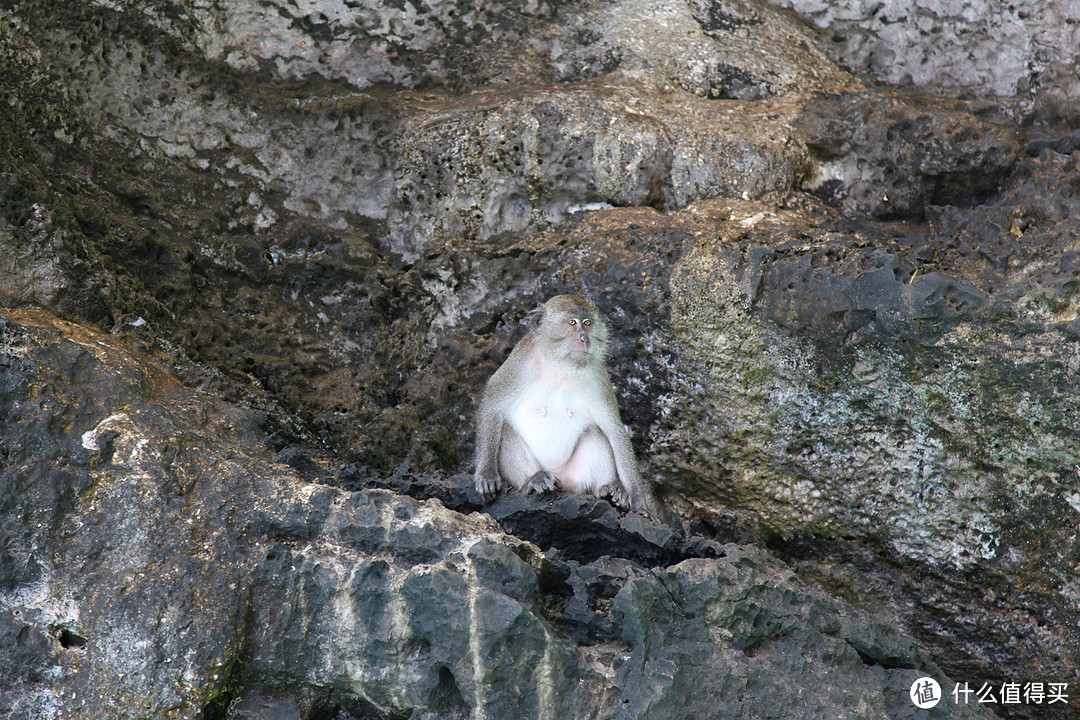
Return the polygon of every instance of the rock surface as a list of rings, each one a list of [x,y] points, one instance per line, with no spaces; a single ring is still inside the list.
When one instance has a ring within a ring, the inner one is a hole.
[[[1080,360],[1080,172],[1068,73],[1004,63],[992,75],[942,60],[920,86],[967,88],[951,98],[865,84],[904,79],[850,60],[897,28],[922,27],[893,46],[898,58],[954,51],[920,39],[945,17],[983,52],[996,37],[948,3],[924,3],[902,19],[887,2],[853,54],[835,53],[855,5],[794,7],[828,29],[823,41],[788,13],[748,0],[550,3],[182,3],[136,0],[118,3],[8,4],[0,16],[0,163],[0,307],[4,307],[0,385],[0,632],[12,653],[0,659],[0,714],[16,717],[334,718],[585,717],[918,717],[906,691],[921,672],[943,684],[1070,683],[1080,667],[1080,485],[1076,414]],[[589,295],[614,327],[610,364],[624,419],[666,514],[658,523],[589,498],[505,496],[483,508],[470,488],[473,397],[521,334],[520,321],[537,302],[563,291]],[[1071,50],[1040,19],[1012,29],[1000,52],[1067,68]],[[1072,705],[1025,702],[959,706],[949,696],[929,717],[1069,718]],[[1001,18],[1021,11],[987,3]]]
[[[674,550],[672,530],[639,517],[618,518],[605,502],[567,497],[553,504],[512,495],[493,506],[493,515],[511,530],[530,524],[547,530],[548,550],[502,532],[491,517],[448,510],[442,503],[375,489],[352,491],[303,482],[261,445],[256,416],[180,385],[170,367],[180,362],[137,335],[108,336],[36,311],[9,311],[2,323],[3,502],[0,607],[5,646],[14,650],[0,667],[0,713],[12,718],[83,717],[686,717],[686,713],[733,718],[771,713],[897,718],[907,688],[921,674],[944,676],[910,639],[797,580],[792,570],[756,548],[703,541]],[[577,543],[574,524],[609,535],[607,545]],[[706,557],[677,560],[695,550]],[[791,674],[808,662],[813,671]]]
[[[773,4],[793,10],[822,31],[822,49],[848,69],[891,85],[907,85],[939,91],[963,91],[1017,100],[1020,111],[1076,122],[1080,83],[1076,70],[1078,41],[1080,37],[1080,10],[1074,2],[1053,0],[1035,5],[978,0],[966,2],[923,2],[848,0],[836,2],[817,0],[779,0]]]

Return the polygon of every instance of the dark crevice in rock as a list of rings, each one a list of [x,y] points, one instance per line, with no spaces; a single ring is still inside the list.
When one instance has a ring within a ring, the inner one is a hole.
[[[199,720],[227,720],[229,717],[229,708],[233,698],[231,694],[224,694],[213,698],[203,706],[202,710],[199,716]]]
[[[70,628],[64,627],[59,627],[55,631],[57,639],[61,646],[66,649],[85,650],[88,643],[88,639],[78,632]]]
[[[1031,131],[1028,136],[1026,146],[1026,151],[1029,156],[1036,157],[1042,154],[1046,149],[1062,155],[1072,155],[1080,146],[1080,131],[1058,132],[1049,133],[1036,131]]]
[[[546,573],[548,579],[539,583],[544,616],[559,632],[577,645],[590,646],[605,644],[619,646],[625,645],[612,616],[612,602],[629,578],[640,572],[640,566],[628,560],[610,557],[605,557],[587,564],[560,561],[557,551],[546,555],[544,565],[552,569]]]
[[[530,541],[542,548],[556,550],[562,558],[583,564],[592,562],[606,556],[627,559],[646,567],[666,567],[692,557],[721,557],[722,551],[704,538],[684,538],[675,533],[665,538],[650,537],[639,532],[639,527],[631,530],[614,518],[571,515],[554,503],[549,503],[503,514],[501,507],[488,511],[495,517],[506,532]]]
[[[845,641],[856,652],[866,665],[873,667],[878,666],[888,669],[919,669],[909,658],[874,654],[867,646],[849,638]]]
[[[631,558],[647,566],[668,565],[670,557],[663,554],[660,548],[632,537],[618,528],[601,526],[587,519],[553,516],[542,509],[535,511],[526,510],[499,516],[500,524],[506,532],[534,543],[543,548],[555,548],[563,558],[581,563],[587,563],[604,556]]]
[[[470,716],[470,709],[467,703],[465,702],[458,684],[451,670],[446,667],[439,667],[439,683],[432,692],[428,705],[439,717],[448,720],[462,720]]]

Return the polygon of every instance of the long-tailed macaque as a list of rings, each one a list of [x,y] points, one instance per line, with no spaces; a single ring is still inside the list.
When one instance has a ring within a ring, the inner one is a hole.
[[[650,511],[652,501],[639,472],[631,442],[622,421],[605,362],[609,330],[593,305],[578,296],[564,295],[553,297],[534,312],[532,327],[488,382],[479,407],[477,423],[475,487],[485,503],[493,500],[505,481],[527,494],[555,489],[610,497],[614,504],[637,511]]]

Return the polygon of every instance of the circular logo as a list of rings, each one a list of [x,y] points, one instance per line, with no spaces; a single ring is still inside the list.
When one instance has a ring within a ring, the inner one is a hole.
[[[917,679],[912,685],[910,691],[910,697],[914,705],[921,709],[929,709],[934,707],[941,701],[941,688],[937,681],[928,677],[923,677]]]

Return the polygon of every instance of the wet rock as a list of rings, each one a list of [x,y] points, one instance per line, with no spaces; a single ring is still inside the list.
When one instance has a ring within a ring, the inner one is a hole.
[[[34,302],[103,322],[108,316],[113,279],[100,263],[95,250],[78,231],[70,227],[70,218],[56,207],[57,193],[46,187],[34,165],[54,160],[49,152],[32,144],[39,139],[69,138],[79,130],[76,114],[67,112],[62,103],[63,89],[52,81],[47,70],[41,65],[39,48],[21,35],[22,25],[5,15],[0,26],[0,77],[6,105],[12,109],[0,132],[0,249],[0,303]]]
[[[926,201],[942,202],[972,182],[985,193],[1015,156],[1015,145],[1000,130],[947,107],[910,107],[901,99],[820,100],[803,113],[798,99],[718,106],[686,95],[687,89],[709,97],[730,96],[696,86],[675,90],[668,78],[626,67],[600,81],[557,86],[488,85],[467,94],[359,93],[347,87],[321,86],[298,95],[287,87],[269,88],[239,76],[215,77],[190,47],[164,30],[169,52],[155,51],[147,37],[162,30],[148,11],[143,28],[114,13],[82,9],[75,22],[62,25],[40,17],[48,62],[66,68],[65,90],[85,114],[128,154],[175,159],[180,175],[168,191],[195,198],[191,186],[220,198],[198,222],[213,234],[241,229],[263,232],[299,215],[343,230],[355,223],[375,223],[388,248],[413,263],[434,235],[489,238],[541,229],[565,221],[574,208],[651,205],[668,211],[716,195],[755,198],[778,193],[800,182],[843,200],[851,210],[888,217],[918,215]],[[726,39],[719,45],[743,59],[717,61],[745,72],[748,91],[730,97],[799,96],[809,91],[850,92],[860,88],[804,61],[813,48],[786,16],[750,3],[687,5],[674,3],[649,10],[606,6],[592,22],[628,35],[650,31],[633,46],[665,54],[640,61],[683,81],[706,62],[716,34]],[[660,40],[688,22],[706,46],[664,45]],[[201,252],[228,263],[231,246],[211,237],[199,243]],[[164,211],[150,197],[140,197],[147,215]],[[814,148],[816,163],[808,167],[806,144]],[[574,23],[594,16],[584,10]]]
[[[841,93],[861,89],[860,83],[829,61],[816,47],[816,38],[801,25],[768,4],[749,0],[724,0],[717,2],[646,2],[631,0],[624,2],[599,4],[581,15],[578,46],[564,41],[553,55],[562,79],[580,79],[582,74],[571,69],[577,66],[606,68],[616,59],[621,67],[652,75],[661,81],[704,97],[752,100],[795,92]]]
[[[536,651],[535,662],[563,677],[562,662],[578,663],[575,653],[536,614],[536,575],[513,553],[500,553],[495,525],[385,492],[351,493],[299,483],[284,466],[274,464],[251,435],[251,418],[208,397],[180,389],[160,362],[118,341],[39,313],[21,313],[18,326],[4,319],[4,497],[3,619],[25,651],[5,663],[3,709],[27,716],[189,717],[225,711],[240,686],[279,685],[284,677],[299,687],[332,688],[357,707],[456,707],[454,673],[465,681],[469,708],[478,702],[476,641],[488,659],[530,627],[529,642],[499,652]],[[401,653],[397,666],[411,656],[423,678],[366,680],[356,669]],[[520,684],[513,672],[533,672],[519,660],[491,670],[484,685]],[[246,694],[235,713],[289,712],[289,698],[258,703]],[[576,694],[589,688],[573,683],[578,690],[560,692],[564,702],[585,704]],[[75,377],[85,390],[75,399],[62,388]],[[515,703],[508,694],[495,693],[485,703]],[[408,615],[414,631],[393,630]],[[449,591],[446,608],[431,602]],[[39,548],[56,545],[57,553],[40,554]]]
[[[3,447],[4,575],[14,579],[4,587],[3,611],[6,624],[14,623],[20,636],[49,638],[38,646],[38,662],[46,664],[37,678],[10,667],[3,708],[25,718],[76,715],[126,717],[159,713],[166,707],[198,704],[219,691],[236,651],[236,633],[229,629],[243,614],[241,576],[247,561],[235,545],[243,532],[222,520],[237,510],[239,487],[252,492],[255,479],[223,455],[213,456],[211,435],[238,439],[250,433],[250,418],[233,410],[205,415],[215,403],[184,391],[156,361],[141,362],[97,333],[63,323],[43,313],[25,313],[17,326],[4,319]],[[197,584],[180,584],[181,577],[202,577]],[[264,466],[261,476],[269,481],[274,472]]]
[[[512,550],[477,535],[460,535],[439,519],[441,505],[426,507],[399,496],[389,505],[379,495],[357,494],[343,497],[309,543],[271,544],[253,578],[253,620],[248,673],[251,680],[266,685],[328,687],[363,698],[374,713],[419,708],[464,712],[473,707],[492,718],[509,714],[536,715],[540,703],[558,700],[565,713],[586,706],[600,679],[582,665],[573,647],[557,637],[539,616],[535,573]],[[549,687],[530,679],[548,673],[557,680]],[[501,692],[505,688],[521,688],[521,693]]]
[[[260,688],[254,688],[246,692],[230,705],[230,714],[236,720],[301,720],[302,716],[300,708],[296,700],[287,693],[269,692]]]
[[[667,210],[716,194],[755,197],[784,190],[806,171],[800,139],[789,130],[797,104],[781,101],[763,107],[729,104],[721,111],[696,97],[662,91],[632,75],[575,86],[517,89],[490,87],[460,97],[438,94],[365,95],[343,88],[325,90],[317,97],[263,89],[237,80],[219,88],[190,57],[155,54],[142,37],[113,14],[89,13],[78,25],[52,29],[47,47],[71,55],[52,59],[70,69],[68,87],[93,121],[108,128],[127,152],[143,152],[174,159],[181,167],[176,190],[192,197],[191,185],[220,197],[202,223],[214,234],[248,228],[259,233],[299,215],[343,231],[355,222],[377,223],[387,247],[408,262],[415,262],[433,236],[488,238],[535,231],[566,220],[573,211],[596,206],[654,206]],[[231,260],[231,247],[207,237],[199,249],[224,264]],[[120,102],[131,96],[146,97],[146,102]]]

